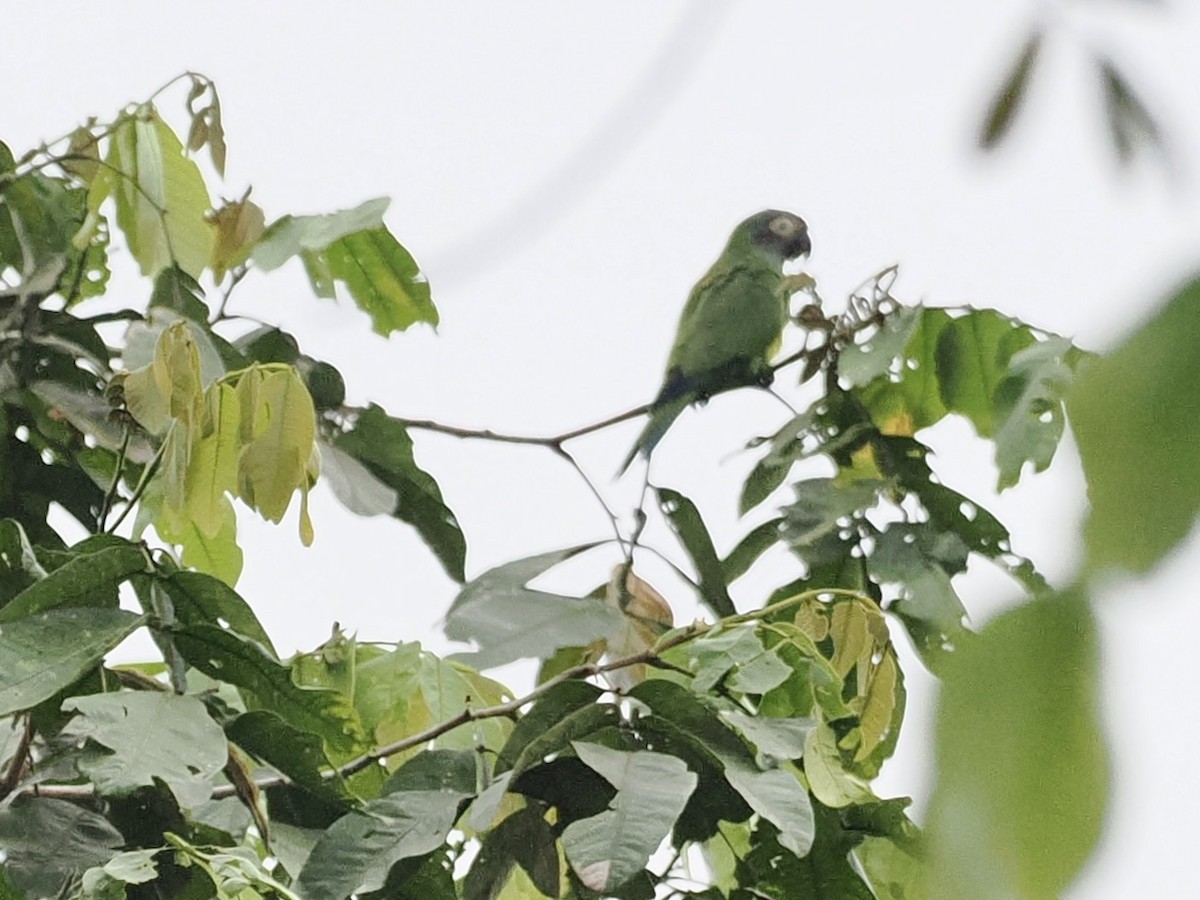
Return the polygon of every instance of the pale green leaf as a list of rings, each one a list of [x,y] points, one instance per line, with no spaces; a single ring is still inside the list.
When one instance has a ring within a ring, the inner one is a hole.
[[[617,791],[608,810],[590,818],[571,822],[562,834],[563,844],[574,871],[583,883],[592,890],[604,892],[617,888],[642,869],[669,832],[699,780],[679,758],[653,752],[625,752],[590,743],[574,742],[573,747],[581,760],[604,777]]]
[[[287,215],[272,223],[250,253],[252,260],[262,271],[272,271],[292,257],[306,251],[323,251],[336,240],[356,232],[381,227],[383,223],[383,215],[390,202],[388,198],[377,198],[365,202],[356,208],[323,215],[299,216]]]
[[[1109,777],[1108,756],[1098,714],[1098,653],[1095,624],[1085,599],[1075,594],[1034,600],[994,619],[952,659],[944,680],[936,734],[938,769],[929,818],[931,896],[938,898],[1059,897],[1093,851],[1103,826]]]
[[[243,397],[242,383],[254,378],[253,400],[242,407],[240,422],[242,434],[251,436],[242,447],[238,461],[238,495],[249,505],[269,520],[277,523],[282,520],[293,495],[306,482],[308,462],[312,453],[316,435],[315,412],[311,397],[297,372],[290,368],[271,371],[252,370],[243,374],[238,386],[239,397]]]
[[[110,137],[109,168],[104,169],[116,199],[118,224],[124,233],[131,253],[145,275],[152,277],[173,262],[196,279],[210,261],[214,235],[212,227],[205,219],[210,203],[202,175],[194,162],[185,156],[181,142],[150,105],[122,120]]]
[[[1154,317],[1110,353],[1083,370],[1067,404],[1086,476],[1091,509],[1085,528],[1090,565],[1099,567],[1117,565],[1136,571],[1148,570],[1189,533],[1200,508],[1200,399],[1200,282],[1199,278],[1183,286]]]
[[[585,645],[615,633],[624,621],[621,613],[598,598],[565,596],[527,587],[528,583],[554,566],[597,545],[587,544],[511,562],[488,571],[464,585],[446,615],[445,633],[451,640],[475,642],[477,652],[454,657],[477,668],[488,668],[522,658],[546,658],[562,647]]]
[[[207,800],[213,789],[209,779],[225,765],[229,753],[223,731],[209,716],[199,698],[156,692],[128,691],[72,698],[65,701],[62,709],[79,713],[66,728],[70,734],[91,739],[104,748],[85,749],[76,764],[104,795],[125,795],[139,787],[153,785],[157,778],[166,783],[183,808],[192,808]]]

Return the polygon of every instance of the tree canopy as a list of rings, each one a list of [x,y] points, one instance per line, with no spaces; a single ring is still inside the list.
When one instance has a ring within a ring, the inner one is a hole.
[[[656,471],[630,531],[571,453],[572,440],[645,413],[644,406],[553,437],[503,434],[404,418],[377,405],[351,406],[335,364],[309,356],[292,334],[230,313],[228,300],[250,270],[269,273],[298,257],[317,297],[349,296],[381,336],[439,320],[430,283],[385,223],[385,198],[324,215],[269,217],[249,196],[216,204],[208,186],[227,158],[219,97],[211,80],[189,72],[150,97],[20,155],[0,148],[0,897],[736,897],[1057,897],[1092,852],[1104,820],[1109,768],[1101,724],[1093,584],[1107,570],[1148,571],[1192,529],[1200,493],[1186,454],[1200,421],[1191,384],[1200,319],[1200,281],[1186,281],[1125,344],[1102,358],[1000,310],[908,304],[897,296],[895,267],[871,275],[845,302],[823,299],[812,282],[796,282],[803,347],[773,364],[776,388],[793,409],[771,434],[743,436],[756,463],[739,491],[744,538],[719,554],[699,506]],[[414,642],[376,643],[337,630],[320,648],[283,659],[237,584],[244,556],[237,535],[239,507],[277,523],[297,504],[300,542],[313,541],[308,494],[323,481],[354,514],[396,519],[414,530],[460,589],[446,613],[445,634],[472,649],[441,659]],[[610,514],[612,539],[538,552],[475,574],[467,564],[468,541],[413,433],[428,431],[543,446],[573,465]],[[1069,424],[1079,444],[1090,494],[1085,564],[1068,585],[1049,585],[993,513],[940,479],[924,431],[947,417],[961,417],[992,447],[1000,491],[1048,468]],[[936,738],[937,782],[924,826],[908,817],[909,799],[876,796],[871,784],[895,748],[906,706],[898,642],[907,640],[943,683]],[[691,566],[682,572],[707,617],[677,628],[666,599],[638,573],[645,518],[661,515]],[[1000,568],[1020,593],[1009,610],[972,632],[954,578],[978,560]],[[773,548],[786,551],[796,570],[748,609],[736,609],[729,588]],[[121,242],[146,278],[143,303],[104,304],[112,244]],[[984,128],[987,143],[1003,137],[1037,54],[1036,42],[1024,49]],[[535,586],[541,576],[572,559],[589,567],[590,588],[571,593]],[[516,692],[483,673],[518,659],[538,661],[536,685]],[[151,635],[159,658],[140,664],[111,663],[110,652],[137,631]],[[163,97],[184,92],[178,118]]]

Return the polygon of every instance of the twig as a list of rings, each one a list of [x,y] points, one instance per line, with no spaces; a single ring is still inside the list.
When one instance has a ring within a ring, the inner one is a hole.
[[[165,451],[167,444],[171,437],[174,426],[174,422],[157,449],[154,456],[145,466],[134,490],[121,513],[113,524],[104,533],[114,533],[143,495],[151,478],[157,470]]]
[[[131,428],[127,422],[123,428],[122,442],[120,446],[112,480],[105,494],[97,520],[98,532],[105,533],[105,523],[118,492],[131,435]]]
[[[27,713],[24,717],[24,725],[16,748],[12,756],[7,770],[0,780],[0,799],[1,801],[14,791],[19,783],[29,759],[29,751],[34,731],[34,727],[31,715]]]
[[[435,432],[465,439],[487,440],[496,442],[543,446],[558,451],[562,445],[572,440],[604,429],[647,413],[651,407],[648,403],[597,422],[551,436],[539,436],[519,435],[494,431],[489,429],[471,429],[448,425],[430,420],[396,418],[408,428]]]

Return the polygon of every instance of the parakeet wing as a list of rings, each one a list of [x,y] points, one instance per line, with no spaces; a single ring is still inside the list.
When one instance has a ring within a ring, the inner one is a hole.
[[[675,342],[668,360],[665,392],[680,375],[687,388],[701,395],[711,394],[727,386],[720,381],[732,361],[740,360],[748,364],[765,363],[781,335],[787,320],[787,301],[781,289],[782,275],[762,265],[731,263],[722,258],[693,289],[680,320]]]

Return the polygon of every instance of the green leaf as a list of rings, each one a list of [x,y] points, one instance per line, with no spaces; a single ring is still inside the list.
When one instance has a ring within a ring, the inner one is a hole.
[[[1188,534],[1200,509],[1200,472],[1196,449],[1200,444],[1200,370],[1200,281],[1198,277],[1180,288],[1158,313],[1113,351],[1084,369],[1067,404],[1081,455],[1091,508],[1085,527],[1089,564],[1094,567],[1121,566],[1140,573],[1148,570]]]
[[[151,849],[127,851],[116,855],[102,866],[90,869],[83,873],[81,884],[84,900],[98,900],[109,897],[125,898],[124,884],[142,884],[155,880],[158,876],[158,868],[153,858],[161,851],[158,847]]]
[[[47,573],[37,558],[35,551],[20,523],[11,519],[2,519],[0,523],[0,607],[10,602],[12,598],[39,580],[45,578]]]
[[[607,810],[590,818],[571,822],[562,834],[564,849],[577,876],[591,890],[605,892],[615,889],[640,872],[675,823],[698,781],[683,761],[672,756],[648,751],[628,753],[591,743],[574,742],[573,747],[581,760],[605,778],[617,791]]]
[[[411,651],[402,645],[393,661],[381,657],[366,664],[362,669],[365,682],[360,684],[357,701],[363,710],[376,742],[382,744],[403,740],[462,714],[465,709],[496,705],[511,700],[512,694],[504,686],[463,665],[441,659],[414,644]],[[437,747],[447,749],[476,749],[484,747],[496,753],[508,739],[512,726],[508,720],[495,717],[444,733],[433,742]],[[418,755],[425,742],[401,754],[389,756],[390,765]],[[362,698],[362,691],[376,689],[385,683],[390,691],[381,698]],[[378,703],[389,695],[402,701],[392,710],[382,710]],[[419,651],[414,661],[410,655],[412,651]]]
[[[360,745],[360,729],[356,714],[348,699],[339,692],[298,687],[293,681],[291,670],[278,662],[258,643],[214,625],[196,625],[179,628],[173,632],[176,649],[191,665],[212,678],[235,685],[248,693],[262,708],[269,709],[297,728],[319,735],[335,750],[352,754]]]
[[[143,106],[134,115],[123,118],[111,135],[108,166],[100,171],[95,184],[107,183],[107,190],[115,192],[118,224],[124,234],[131,253],[138,262],[144,275],[152,277],[173,263],[194,278],[198,278],[210,260],[215,233],[205,217],[210,207],[208,193],[198,166],[184,155],[182,143],[151,106]]]
[[[981,148],[988,150],[994,149],[1008,134],[1024,103],[1031,77],[1043,43],[1043,32],[1038,28],[1032,32],[1026,40],[990,104],[981,129],[978,141]]]
[[[76,764],[82,774],[91,780],[101,795],[125,795],[142,786],[152,786],[157,778],[167,784],[183,808],[193,808],[207,800],[212,790],[211,777],[222,769],[228,757],[227,741],[220,727],[210,717],[199,698],[152,692],[127,691],[72,698],[63,703],[63,709],[81,714],[69,722],[67,733],[95,741],[108,751],[85,749]]]
[[[863,837],[844,827],[837,812],[814,802],[815,819],[815,838],[809,851],[801,857],[791,852],[772,833],[770,827],[759,829],[749,852],[738,866],[736,872],[739,885],[753,895],[790,900],[794,898],[816,898],[832,900],[875,900],[876,896],[864,882],[849,856],[850,851]]]
[[[437,326],[439,318],[431,299],[429,283],[414,259],[384,226],[351,234],[331,244],[324,253],[330,275],[345,284],[359,307],[371,317],[374,332],[386,336],[392,332],[405,330],[414,323],[422,322]]]
[[[912,525],[893,523],[877,539],[875,550],[867,559],[868,569],[875,581],[899,585],[900,596],[887,608],[904,622],[925,662],[933,671],[939,671],[944,660],[966,637],[966,611],[951,582],[951,576],[966,569],[968,549],[959,536],[952,532],[939,532],[922,523]]]
[[[79,607],[116,607],[116,587],[134,574],[147,570],[148,560],[142,545],[123,541],[121,544],[78,555],[17,595],[0,610],[0,623],[13,622],[37,613],[55,609]]]
[[[868,358],[859,366],[860,378],[878,370],[879,376],[852,391],[882,433],[890,435],[910,435],[934,424],[946,415],[937,366],[937,352],[942,333],[953,320],[945,309],[916,307],[902,308],[890,317],[877,338],[872,341]],[[892,337],[910,335],[901,356],[888,358],[894,349]]]
[[[692,501],[676,491],[666,488],[658,488],[656,492],[659,504],[668,522],[691,559],[697,571],[701,599],[718,618],[736,615],[736,609],[729,595],[721,561],[717,555],[711,538],[698,510]]]
[[[473,786],[469,792],[455,786],[398,791],[369,802],[362,809],[344,816],[327,829],[314,847],[297,880],[296,891],[307,900],[342,900],[350,894],[359,894],[384,887],[389,869],[397,861],[429,853],[441,847],[458,817],[460,805],[474,793]],[[415,765],[418,756],[407,765]]]
[[[254,849],[250,847],[206,848],[197,847],[175,834],[167,832],[165,836],[167,843],[177,851],[182,863],[197,867],[205,873],[212,885],[217,886],[221,900],[227,897],[250,900],[260,897],[277,897],[281,900],[303,900],[300,896],[272,877],[266,870]]]
[[[295,783],[314,793],[334,801],[349,800],[349,794],[338,780],[324,777],[324,773],[331,769],[331,764],[325,753],[321,738],[316,734],[297,728],[269,710],[254,710],[240,715],[224,728],[227,738],[248,753],[278,770]]]
[[[171,265],[162,269],[155,278],[149,306],[170,310],[193,322],[202,324],[208,322],[209,310],[204,300],[204,292],[195,278],[176,265]]]
[[[146,617],[119,610],[82,608],[78,609],[57,609],[25,617],[0,627],[0,716],[34,707],[72,684],[102,661],[105,655],[145,622]]]
[[[412,524],[452,578],[460,582],[464,581],[466,542],[456,518],[443,501],[440,489],[433,477],[418,466],[414,458],[412,441],[403,423],[391,417],[380,407],[373,404],[360,412],[350,430],[334,438],[333,446],[355,460],[395,495],[395,503],[388,513],[402,521]],[[365,491],[376,508],[384,502],[377,490],[367,487],[354,494],[337,494],[343,503],[355,513],[365,505],[359,498]],[[336,492],[340,484],[336,480],[332,482]]]
[[[807,792],[788,768],[760,768],[744,741],[693,693],[682,686],[660,679],[651,679],[631,690],[631,695],[651,708],[654,714],[653,721],[662,723],[696,752],[719,764],[728,782],[754,811],[781,830],[781,844],[802,857],[812,845],[814,832],[812,807]]]
[[[1094,849],[1103,824],[1108,784],[1108,757],[1098,715],[1098,654],[1096,628],[1085,598],[1071,594],[1032,601],[997,617],[953,658],[944,680],[936,734],[938,769],[929,818],[931,897],[1057,897],[1064,891]]]
[[[437,325],[438,314],[431,300],[428,282],[411,255],[396,240],[383,223],[383,214],[389,202],[385,197],[369,201],[354,209],[323,216],[284,217],[272,224],[253,249],[251,257],[258,266],[266,271],[276,268],[292,256],[301,255],[316,294],[322,297],[333,297],[335,280],[344,283],[359,307],[371,317],[374,331],[382,335],[405,329],[418,321]]]
[[[4,870],[14,887],[35,897],[55,897],[67,879],[90,867],[105,864],[124,843],[126,839],[101,815],[75,803],[49,798],[21,797],[0,811],[0,851],[5,855]]]
[[[247,602],[230,587],[218,578],[199,572],[179,570],[161,579],[160,584],[171,598],[177,620],[184,625],[223,625],[243,636],[259,642],[273,657],[276,653],[268,635]]]
[[[498,774],[512,769],[519,758],[528,755],[524,752],[528,746],[570,715],[582,709],[590,708],[604,694],[601,689],[585,681],[570,680],[555,685],[539,697],[524,715],[519,718],[509,739],[497,757],[493,771]],[[573,735],[562,741],[561,746],[582,735]],[[538,753],[538,760],[548,754]]]
[[[822,723],[810,732],[806,741],[803,764],[809,787],[814,797],[828,808],[840,808],[872,798],[868,784],[845,765],[839,752],[836,735],[828,724]]]
[[[1034,344],[1014,355],[1010,361],[1008,373],[997,389],[995,400],[998,426],[995,433],[996,461],[999,472],[998,491],[1013,486],[1019,481],[1025,462],[1033,462],[1035,472],[1043,472],[1050,464],[1064,432],[1065,418],[1063,402],[1074,380],[1074,371],[1070,361],[1079,355],[1064,338],[1052,338]]]
[[[925,326],[925,320],[931,311],[919,306],[898,308],[864,341],[848,345],[838,357],[838,377],[853,387],[861,387],[884,375],[903,372],[905,366],[901,365],[906,359],[916,333]]]
[[[754,528],[735,546],[721,563],[723,579],[727,585],[741,577],[763,554],[781,540],[780,533],[783,520],[778,517],[762,523]]]
[[[333,444],[318,440],[322,463],[321,478],[348,511],[363,517],[380,516],[389,516],[397,511],[400,499],[399,492],[374,475],[370,469],[353,456]]]
[[[761,715],[751,715],[734,710],[724,713],[724,718],[757,747],[760,753],[780,759],[796,759],[802,756],[807,738],[819,722],[814,718],[806,717],[773,718]]]
[[[335,241],[355,232],[381,227],[383,223],[383,215],[390,202],[388,198],[377,198],[365,202],[356,208],[323,215],[301,216],[286,215],[270,225],[251,253],[252,260],[262,271],[270,271],[279,267],[289,259],[305,251],[322,251]]]
[[[529,588],[527,584],[554,566],[596,546],[591,543],[517,560],[490,570],[464,585],[446,615],[444,630],[450,640],[476,642],[478,652],[453,657],[482,670],[519,659],[548,657],[561,647],[576,646],[603,639],[614,633],[622,623],[621,613],[596,597],[570,597]]]
[[[463,882],[463,900],[490,900],[500,896],[514,866],[519,865],[528,875],[534,887],[545,896],[554,897],[559,895],[561,874],[555,836],[539,805],[533,804],[516,811],[483,837],[479,852]]]
[[[241,427],[243,434],[251,436],[243,445],[238,456],[238,495],[265,518],[276,523],[281,521],[295,492],[306,487],[309,460],[312,455],[316,435],[315,410],[306,386],[294,368],[273,371],[251,370],[244,373],[238,383],[237,396],[243,399]]]
[[[797,500],[780,510],[783,514],[782,535],[791,549],[807,561],[819,564],[824,539],[835,534],[844,527],[843,523],[876,503],[882,482],[870,480],[842,483],[830,478],[811,478],[792,484]]]
[[[1142,146],[1162,150],[1162,136],[1158,123],[1112,60],[1104,57],[1097,57],[1096,62],[1099,67],[1110,137],[1119,160],[1123,165],[1131,162],[1137,150]]]
[[[1009,362],[1015,353],[1036,341],[1027,327],[993,310],[973,310],[967,314],[953,320],[940,332],[937,347],[937,370],[943,402],[949,411],[963,414],[973,423],[980,436],[993,437],[997,425],[994,401],[997,390],[1007,373]]]

